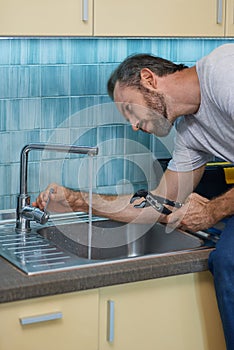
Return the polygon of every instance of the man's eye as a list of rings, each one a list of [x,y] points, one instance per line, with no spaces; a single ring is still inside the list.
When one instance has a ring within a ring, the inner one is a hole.
[[[127,113],[132,114],[133,113],[132,108],[132,107],[129,103],[127,106],[126,104],[125,110],[126,108],[126,112],[129,112]]]

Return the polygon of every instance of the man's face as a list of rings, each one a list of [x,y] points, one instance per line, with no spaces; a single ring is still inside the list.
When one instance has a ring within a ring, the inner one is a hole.
[[[136,88],[124,86],[120,86],[119,82],[117,82],[114,91],[114,100],[120,112],[125,118],[125,119],[131,123],[133,130],[141,130],[145,132],[154,134],[157,136],[164,136],[168,135],[170,131],[172,126],[171,122],[167,118],[167,110],[164,95],[141,86],[140,91]]]

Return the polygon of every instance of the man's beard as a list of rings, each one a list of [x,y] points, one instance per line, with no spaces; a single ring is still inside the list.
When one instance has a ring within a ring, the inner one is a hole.
[[[141,85],[140,87],[140,91],[141,91],[145,100],[147,108],[148,108],[147,113],[151,118],[150,120],[151,126],[150,130],[146,130],[154,134],[159,137],[168,135],[172,127],[172,123],[168,120],[168,117],[167,108],[164,95],[150,90]]]

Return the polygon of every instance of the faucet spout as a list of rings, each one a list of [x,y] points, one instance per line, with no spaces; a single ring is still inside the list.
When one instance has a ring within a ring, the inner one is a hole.
[[[27,192],[27,179],[28,157],[29,151],[34,150],[61,152],[65,153],[86,154],[90,156],[98,155],[98,148],[96,147],[79,146],[59,144],[39,143],[34,143],[26,145],[21,151],[20,166],[20,193],[18,196],[17,208],[16,213],[16,232],[30,232],[30,221],[36,221],[37,223],[44,224],[48,221],[49,215],[46,210],[42,212],[40,209],[30,206],[30,197]]]
[[[43,225],[47,222],[49,218],[49,214],[47,212],[43,211],[42,211],[38,208],[33,207],[29,206],[27,206],[22,209],[21,214],[24,218],[30,221],[34,221]]]

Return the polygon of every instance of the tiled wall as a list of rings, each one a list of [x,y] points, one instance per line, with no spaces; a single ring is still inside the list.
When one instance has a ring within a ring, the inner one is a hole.
[[[152,53],[177,62],[183,62],[190,66],[201,57],[209,53],[214,48],[228,41],[228,39],[160,39],[150,38],[144,39],[74,38],[0,38],[0,143],[0,209],[15,208],[17,195],[19,191],[19,169],[20,151],[26,143],[37,142],[67,143],[99,147],[99,156],[94,159],[93,180],[94,190],[103,193],[117,193],[130,192],[142,187],[154,187],[158,176],[153,170],[152,153],[157,158],[169,158],[173,147],[173,134],[162,141],[141,132],[134,133],[118,113],[106,94],[106,83],[110,73],[127,55],[141,52]],[[33,199],[49,182],[56,181],[70,187],[88,188],[89,167],[87,158],[57,154],[33,151],[29,156],[29,182],[28,187]]]

